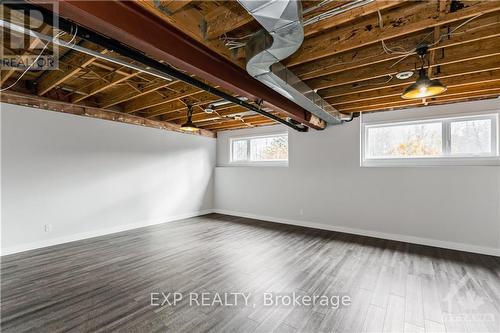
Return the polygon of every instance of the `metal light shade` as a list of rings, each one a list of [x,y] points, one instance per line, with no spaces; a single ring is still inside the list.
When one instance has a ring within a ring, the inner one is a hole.
[[[430,97],[438,95],[446,91],[447,87],[443,85],[440,81],[436,79],[430,80],[426,73],[424,69],[420,69],[419,74],[417,81],[404,90],[401,98],[408,99],[418,99]]]
[[[181,125],[180,129],[184,131],[193,132],[199,131],[200,129],[189,119],[185,124]]]
[[[200,130],[192,121],[192,107],[190,106],[188,106],[187,119],[186,123],[182,124],[180,128],[181,130],[189,132],[195,132]]]

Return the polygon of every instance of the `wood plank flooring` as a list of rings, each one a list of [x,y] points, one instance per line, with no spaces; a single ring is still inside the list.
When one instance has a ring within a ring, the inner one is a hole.
[[[288,332],[500,332],[500,258],[352,235],[264,222],[215,214],[203,216],[2,257],[1,268],[1,332]],[[351,305],[335,308],[318,304],[311,306],[263,306],[265,292],[275,295],[342,295],[351,297]],[[240,292],[251,293],[249,306],[198,306],[187,301],[189,292],[205,292],[209,293]],[[176,305],[151,306],[151,292],[182,292],[184,299]]]

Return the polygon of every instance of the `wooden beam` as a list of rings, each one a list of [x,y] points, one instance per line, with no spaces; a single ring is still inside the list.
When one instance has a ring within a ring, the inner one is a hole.
[[[192,0],[161,0],[163,1],[159,1],[158,8],[168,14],[172,14],[180,10],[192,2]]]
[[[429,59],[429,62],[430,66],[428,66],[427,71],[427,75],[432,78],[433,70],[436,66],[435,67],[436,61],[436,49],[431,49],[433,50],[430,50],[428,55]],[[439,42],[440,38],[440,28],[441,27],[437,26],[434,28],[433,39],[435,43]]]
[[[200,79],[227,90],[236,95],[247,97],[251,100],[264,100],[261,106],[285,113],[291,118],[309,127],[316,129],[322,129],[326,126],[325,122],[267,86],[251,77],[244,69],[229,61],[215,51],[208,48],[178,29],[168,24],[155,12],[146,10],[142,1],[139,3],[131,1],[81,1],[59,0],[59,15],[80,25],[98,31],[102,34],[133,49],[139,50],[160,61],[164,61],[181,70],[190,73]],[[39,7],[50,8],[43,0],[32,0],[31,3]]]
[[[446,0],[439,0],[438,3],[438,13],[439,17],[441,17],[445,15],[448,1]],[[441,30],[440,26],[435,26],[434,28],[433,39],[433,44],[439,44],[442,38],[441,35]],[[436,55],[436,49],[431,49],[429,52],[429,62],[431,65],[435,63]],[[434,67],[430,66],[429,65],[427,74],[430,78],[432,76]]]
[[[494,98],[500,96],[500,87],[497,88],[452,94],[448,95],[438,96],[431,99],[427,99],[425,103],[421,100],[405,100],[396,98],[389,100],[385,103],[381,104],[365,105],[357,107],[348,107],[346,108],[342,107],[338,110],[343,113],[360,112],[381,111],[391,109],[396,109],[407,106],[418,105],[424,105],[431,104],[435,102],[453,102],[466,99],[489,97]]]
[[[244,123],[243,122],[237,123],[237,122],[230,124],[222,124],[218,126],[210,127],[208,128],[211,130],[215,131],[232,130],[248,128],[251,128],[265,126],[274,125],[277,123],[272,121],[266,120],[251,120],[253,121],[248,121]]]
[[[28,106],[44,110],[53,111],[94,118],[125,123],[147,127],[171,131],[182,132],[179,125],[166,122],[147,119],[140,117],[110,110],[73,104],[49,99],[33,95],[29,95],[10,91],[6,91],[0,94],[0,102],[18,105]],[[215,134],[207,130],[200,130],[202,131],[187,134],[198,135],[214,138]]]
[[[311,24],[305,27],[305,36],[307,37],[319,33],[323,33],[325,30],[337,27],[341,25],[358,19],[365,16],[390,8],[401,5],[406,1],[403,0],[378,0],[371,3],[351,9],[327,19],[322,20],[316,23]],[[316,15],[317,12],[313,12],[305,18]],[[338,7],[338,3],[336,1],[331,4]]]
[[[367,107],[381,106],[406,101],[401,98],[401,91],[396,95],[386,95],[375,99],[363,100],[364,101],[334,102],[333,105],[337,108],[341,108],[343,111],[353,109],[357,109]],[[500,88],[500,79],[499,81],[487,83],[478,83],[467,85],[456,86],[448,87],[447,91],[441,95],[437,96],[436,98],[452,97],[467,94],[474,92],[485,92],[498,91]]]
[[[214,39],[229,32],[229,31],[237,29],[253,21],[253,17],[237,4],[234,4],[240,8],[235,8],[235,6],[231,6],[231,1],[228,2],[221,5],[209,13],[205,15],[204,19],[206,23],[205,39]]]
[[[127,75],[123,75],[115,72],[112,73],[104,79],[104,78],[95,81],[89,85],[80,89],[83,91],[84,95],[75,95],[71,98],[72,103],[77,103],[87,98],[103,91],[109,88],[125,81],[139,74],[139,72],[135,71],[127,71],[128,73]]]
[[[152,118],[160,116],[164,116],[163,119],[167,119],[170,115],[178,113],[185,113],[186,109],[186,103],[188,103],[194,106],[207,104],[221,99],[204,91],[203,91],[196,94],[190,96],[186,98],[186,102],[179,101],[174,101],[146,110],[145,116],[148,118]]]
[[[479,43],[471,43],[464,45],[448,48],[441,53],[442,57],[437,57],[431,67],[443,66],[448,66],[447,68],[454,64],[457,71],[459,71],[463,68],[478,68],[499,65],[498,57],[500,54],[500,37],[496,37]],[[356,69],[323,76],[306,81],[311,88],[319,90],[347,84],[351,83],[371,80],[395,75],[399,72],[407,70],[414,70],[416,65],[420,65],[418,60],[414,55],[392,67],[396,63],[393,61],[375,64],[371,66],[366,66]]]
[[[362,85],[357,84],[355,85],[349,84],[342,86],[326,89],[322,91],[323,98],[327,99],[342,96],[351,96],[368,93],[377,93],[382,89],[398,87],[402,90],[407,86],[415,82],[415,78],[411,78],[406,80],[401,80],[393,79],[384,84],[376,85],[372,82]],[[500,70],[489,70],[485,68],[483,71],[475,71],[471,73],[462,75],[460,72],[448,76],[444,78],[439,78],[445,83],[451,85],[458,85],[462,83],[470,84],[471,83],[488,82],[495,81],[499,78]]]
[[[384,52],[381,42],[363,47],[347,51],[310,62],[303,63],[292,68],[293,72],[303,80],[314,78],[320,76],[336,73],[347,70],[359,68],[365,66],[370,66],[374,64],[391,60],[395,61],[404,57],[404,55],[393,53]],[[459,34],[455,34],[450,37],[445,37],[436,45],[430,47],[431,52],[435,51],[444,52],[440,49],[468,43],[478,42],[486,39],[500,36],[500,13],[496,12],[474,20],[458,30]],[[395,44],[407,50],[412,50],[430,35],[428,30],[424,30],[419,33],[407,36],[403,40],[393,41],[385,41],[389,48]],[[457,22],[448,26],[440,27],[440,35],[443,36],[463,22]]]
[[[166,104],[174,100],[183,98],[199,93],[200,91],[199,89],[193,86],[186,84],[183,82],[178,82],[174,85],[171,85],[168,89],[169,91],[165,93],[159,93],[159,90],[146,95],[132,100],[128,102],[123,105],[123,111],[127,113],[131,113],[161,105]]]
[[[96,60],[96,58],[87,54],[81,53],[77,51],[71,51],[63,57],[59,63],[59,69],[57,70],[48,71],[43,75],[40,78],[37,83],[37,92],[40,97],[55,87],[59,85],[69,78],[79,73],[84,68]],[[108,50],[102,50],[102,48],[92,43],[84,41],[81,46],[104,54]]]
[[[213,129],[212,131],[216,133],[225,131],[230,130],[235,130],[248,128],[249,127],[244,125],[242,126],[236,126],[228,128]],[[260,124],[253,124],[252,127],[257,127],[270,126],[276,124],[274,123],[262,123]]]
[[[169,121],[177,121],[180,119],[185,119],[186,115],[186,107],[184,107],[176,110],[172,110],[163,114],[162,119],[162,120]],[[195,108],[193,113],[193,117],[197,115],[198,114],[203,114],[204,112],[201,108]],[[240,112],[249,111],[246,109],[238,106],[232,105],[227,109],[239,108]],[[200,106],[206,104],[206,102],[201,102],[197,103],[192,103],[193,106]],[[221,110],[219,108],[218,112],[223,110]]]
[[[232,3],[228,1],[206,15],[205,19],[207,27],[206,36],[207,39],[214,39],[229,32],[237,29],[253,21],[253,17],[240,7],[240,8],[229,7],[227,3]],[[328,19],[325,19],[309,25],[305,27],[304,32],[306,37],[319,33],[327,29],[341,25],[372,13],[399,5],[405,0],[379,0],[372,3],[352,9]],[[325,11],[339,6],[339,2],[333,2],[303,17],[307,19]]]
[[[30,51],[34,49],[37,45],[41,44],[43,45],[44,44],[40,39],[36,38],[30,38],[30,42],[26,49],[27,51],[23,53],[20,57],[21,61],[26,62],[27,57],[31,55]],[[2,73],[0,80],[0,86],[4,86],[4,83],[18,70],[13,68],[14,69],[9,69]],[[47,34],[52,30],[52,26],[45,26],[40,32],[43,34]]]
[[[299,51],[285,61],[288,66],[294,65],[315,60],[363,46],[406,35],[422,30],[469,18],[482,14],[500,10],[497,1],[466,1],[463,9],[448,13],[440,17],[432,3],[426,2],[413,2],[409,5],[389,12],[382,16],[385,23],[384,28],[378,29],[378,18],[374,16],[360,22],[353,26],[348,26],[323,33],[305,40]]]
[[[221,121],[222,122],[218,124],[208,125],[204,126],[203,128],[211,130],[214,129],[229,128],[240,127],[252,127],[247,125],[249,125],[258,124],[273,124],[277,123],[264,117],[259,115],[256,116],[252,116],[243,118],[246,122],[244,124],[243,122],[239,120],[235,120]]]
[[[231,122],[240,121],[241,123],[241,120],[234,119],[233,117],[221,117],[217,118],[211,118],[204,121],[200,121],[195,124],[200,127],[213,126],[211,125],[226,124]],[[254,116],[256,115],[248,115],[244,117]],[[181,120],[183,121],[179,121],[179,123],[184,123],[182,122],[186,120]],[[259,120],[263,119],[264,118],[260,117]]]
[[[162,22],[175,27],[199,42],[215,50],[227,60],[241,66],[244,64],[240,60],[232,57],[232,52],[227,48],[225,46],[223,42],[219,40],[206,40],[200,27],[202,25],[203,17],[200,11],[195,8],[191,8],[184,6],[184,10],[179,10],[176,12],[172,12],[169,10],[163,10],[157,7],[154,1],[150,0],[136,0],[135,3],[164,21]]]
[[[204,111],[198,110],[195,114],[193,112],[192,121],[196,123],[209,121],[212,120],[217,120],[221,117],[230,116],[236,114],[250,112],[246,109],[238,106],[234,106],[224,110],[217,110],[217,113],[205,113]],[[186,121],[187,117],[185,113],[177,117],[173,117],[173,119],[167,121],[178,123],[182,123]]]
[[[348,70],[354,69],[392,60],[395,61],[403,56],[399,54],[391,54],[384,52],[382,45],[379,43],[329,56],[315,61],[307,62],[292,67],[291,70],[303,80],[313,79],[317,77],[336,73]],[[422,40],[426,34],[424,33],[418,35],[405,38],[405,44],[412,47]]]
[[[363,101],[379,99],[385,97],[401,96],[403,89],[411,83],[407,82],[402,84],[389,87],[382,87],[375,90],[368,91],[337,96],[325,99],[330,103],[338,105],[342,104],[362,102]],[[470,74],[471,75],[463,75],[446,78],[440,81],[449,88],[473,85],[482,85],[493,82],[500,82],[500,70],[496,70],[492,71],[488,71]]]
[[[146,85],[135,87],[134,91],[130,92],[121,92],[110,95],[108,95],[98,102],[104,108],[108,108],[115,105],[137,98],[141,97],[155,91],[163,88],[168,87],[178,82],[179,81],[170,81],[163,80],[152,82]]]

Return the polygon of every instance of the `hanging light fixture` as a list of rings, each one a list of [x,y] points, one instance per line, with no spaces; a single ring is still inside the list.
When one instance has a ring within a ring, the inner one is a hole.
[[[181,125],[180,129],[184,131],[191,132],[195,132],[200,130],[192,121],[192,106],[190,105],[188,105],[187,116],[187,122],[182,125]]]
[[[421,60],[421,67],[419,71],[419,75],[415,83],[412,84],[403,91],[402,98],[405,99],[420,99],[435,96],[440,94],[446,91],[447,87],[442,84],[439,80],[436,79],[430,80],[424,68],[425,59],[424,59],[428,49],[428,45],[423,45],[417,49],[417,53]]]

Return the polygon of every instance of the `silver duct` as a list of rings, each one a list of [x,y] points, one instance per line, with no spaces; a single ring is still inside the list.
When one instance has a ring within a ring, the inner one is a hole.
[[[338,124],[342,122],[342,114],[323,99],[288,69],[280,63],[280,60],[287,58],[298,50],[304,39],[304,31],[302,21],[302,9],[300,0],[237,0],[264,28],[250,39],[246,46],[247,63],[246,68],[248,73],[252,76],[313,114],[331,124]]]

